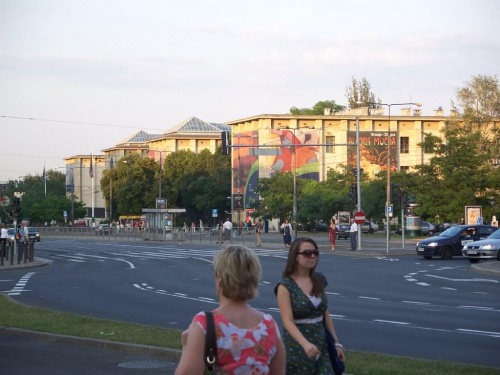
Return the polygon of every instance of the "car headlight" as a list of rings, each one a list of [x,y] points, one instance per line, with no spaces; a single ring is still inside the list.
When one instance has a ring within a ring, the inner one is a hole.
[[[481,249],[486,250],[495,250],[495,246],[491,244],[486,244],[488,245],[484,245],[480,247]]]
[[[432,242],[427,245],[427,246],[431,247],[435,247],[439,245],[438,244],[437,242]]]

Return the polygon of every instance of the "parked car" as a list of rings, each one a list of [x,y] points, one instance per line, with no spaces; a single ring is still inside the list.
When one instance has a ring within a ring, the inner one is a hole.
[[[417,254],[424,257],[426,259],[430,259],[434,256],[439,256],[443,259],[450,259],[454,256],[462,255],[462,247],[468,243],[484,239],[494,233],[498,228],[494,226],[486,225],[457,225],[449,228],[437,236],[422,240],[417,243],[416,248]]]
[[[361,232],[364,233],[371,233],[371,234],[376,232],[379,231],[379,227],[378,224],[375,223],[370,221],[366,221],[362,224],[361,225]]]
[[[329,224],[322,221],[319,221],[315,223],[315,228],[314,226],[315,231],[320,232],[328,232],[329,230]]]
[[[342,225],[336,225],[337,230],[336,235],[336,239],[349,239],[350,237],[350,225],[340,224]]]
[[[421,226],[421,234],[425,236],[426,235],[432,236],[436,232],[436,228],[434,224],[429,223],[425,221],[422,221]]]
[[[96,229],[96,235],[107,235],[111,233],[111,229],[109,225],[110,224],[102,224],[97,228]]]
[[[29,227],[27,228],[28,232],[30,241],[35,241],[40,242],[40,235],[38,229],[34,227]]]
[[[500,231],[497,230],[486,239],[470,243],[465,244],[462,250],[462,255],[468,259],[470,263],[477,263],[481,259],[496,259],[500,262]]]
[[[8,234],[8,243],[13,244],[15,239],[16,233],[16,232],[15,228],[10,228],[7,230]]]

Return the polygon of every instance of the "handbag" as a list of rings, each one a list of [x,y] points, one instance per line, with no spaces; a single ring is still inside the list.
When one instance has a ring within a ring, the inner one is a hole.
[[[327,342],[327,348],[335,375],[342,375],[345,370],[345,365],[343,361],[341,361],[337,354],[336,346],[335,345],[335,341],[333,337],[330,333],[326,328],[326,325],[325,327],[326,336]]]
[[[205,367],[206,369],[205,374],[215,373],[215,369],[217,357],[217,345],[215,331],[215,326],[213,314],[212,312],[205,312],[206,318],[206,334],[205,338],[204,359]]]

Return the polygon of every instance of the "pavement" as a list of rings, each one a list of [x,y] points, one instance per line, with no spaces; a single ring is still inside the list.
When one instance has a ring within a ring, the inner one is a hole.
[[[102,340],[75,337],[0,326],[0,367],[11,375],[31,373],[43,375],[66,374],[83,374],[108,375],[132,373],[163,374],[173,374],[180,359],[180,350]],[[418,240],[407,240],[403,248],[401,240],[391,238],[388,252],[386,242],[362,244],[362,250],[350,251],[348,240],[338,240],[334,255],[356,257],[389,257],[416,256],[414,243]],[[10,259],[0,266],[0,274],[3,272],[49,266],[52,261],[35,256],[33,261],[17,264],[17,258],[10,265]],[[496,276],[500,276],[500,261],[492,260],[470,265],[472,271]],[[279,236],[263,236],[263,249],[286,250]],[[330,245],[326,236],[315,238],[321,254],[330,254]],[[213,241],[208,241],[202,243],[214,245]],[[12,353],[22,353],[21,357]],[[253,249],[251,242],[246,244]],[[195,245],[201,244],[196,240]]]

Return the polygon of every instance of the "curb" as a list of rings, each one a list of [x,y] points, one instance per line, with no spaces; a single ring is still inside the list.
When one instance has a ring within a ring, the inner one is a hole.
[[[0,334],[13,335],[21,336],[44,340],[49,342],[68,343],[88,346],[96,348],[122,351],[133,354],[145,355],[154,357],[158,357],[173,362],[179,362],[182,351],[178,349],[165,348],[147,345],[134,344],[115,341],[89,338],[84,338],[66,335],[49,333],[9,327],[0,326]]]
[[[54,261],[42,258],[35,258],[33,262],[27,263],[22,263],[18,264],[16,263],[12,265],[8,264],[6,265],[0,266],[0,272],[7,271],[12,271],[22,269],[27,269],[43,267],[49,265],[51,265]]]

